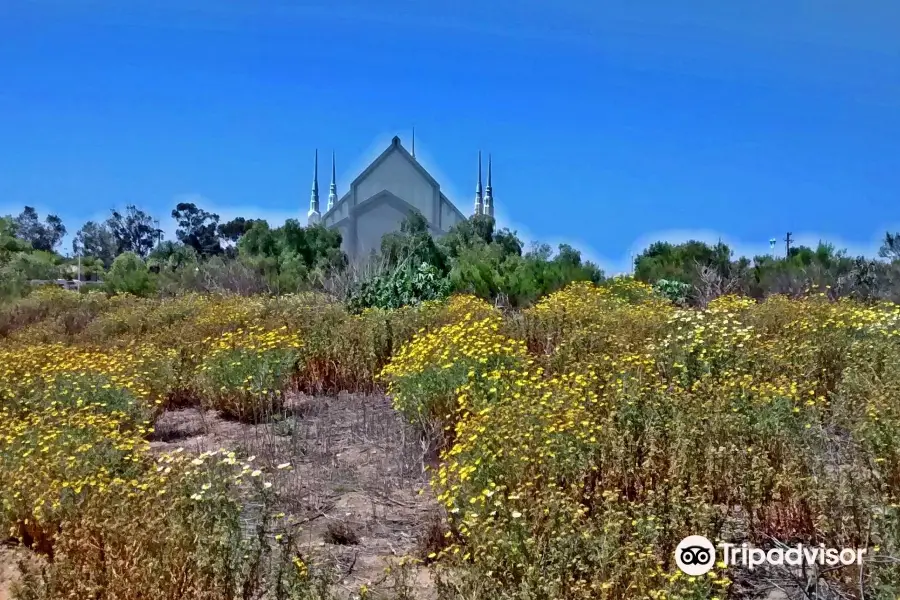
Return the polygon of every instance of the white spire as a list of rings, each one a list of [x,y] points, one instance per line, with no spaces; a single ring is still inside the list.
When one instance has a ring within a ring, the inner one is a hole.
[[[478,156],[478,177],[476,189],[474,212],[475,215],[479,215],[483,214],[482,193],[482,167],[481,152],[479,149]]]
[[[308,213],[308,225],[318,224],[321,216],[319,210],[318,185],[317,175],[318,169],[318,159],[317,148],[315,152],[314,175],[311,193],[310,206]]]
[[[484,213],[492,217],[494,216],[494,205],[492,193],[492,158],[489,152],[489,159],[487,177],[487,185],[485,189],[484,206]]]
[[[333,150],[332,161],[332,173],[331,182],[329,190],[328,202],[327,209],[331,210],[335,204],[337,200],[336,179],[335,158],[335,154]]]

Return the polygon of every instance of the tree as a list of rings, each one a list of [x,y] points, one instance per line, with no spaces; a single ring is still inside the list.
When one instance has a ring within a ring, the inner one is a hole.
[[[246,219],[243,217],[238,217],[218,226],[218,233],[219,237],[229,242],[237,243],[243,235],[249,232],[253,225],[259,220],[251,219]]]
[[[77,233],[73,242],[73,252],[77,255],[94,257],[100,259],[106,268],[110,267],[117,253],[117,244],[116,239],[109,227],[104,223],[99,223],[92,221],[87,221]]]
[[[878,253],[880,257],[888,259],[893,262],[900,260],[900,233],[893,233],[887,232]]]
[[[652,244],[637,257],[635,263],[635,278],[650,284],[662,279],[692,284],[696,283],[698,275],[698,266],[714,268],[723,278],[731,276],[730,268],[732,251],[726,244],[720,242],[713,246],[694,240],[679,244],[672,244],[668,242],[657,242]]]
[[[142,296],[146,296],[154,291],[154,283],[146,263],[135,252],[126,252],[116,257],[105,279],[105,284],[109,292],[116,293],[127,293]]]
[[[503,256],[522,256],[523,242],[517,237],[517,233],[505,228],[493,234],[493,243],[501,247]]]
[[[33,207],[26,206],[15,220],[17,237],[29,243],[36,250],[51,251],[60,244],[67,230],[58,215],[48,215],[42,225],[37,212]]]
[[[197,267],[198,255],[194,248],[183,244],[171,241],[164,241],[151,251],[147,259],[147,266],[151,271],[158,272],[163,270],[176,271],[191,266]]]
[[[223,251],[219,238],[219,215],[211,213],[199,208],[193,203],[179,203],[171,214],[178,224],[176,235],[179,241],[193,248],[202,256],[211,256],[219,254]]]
[[[381,242],[381,255],[390,267],[396,266],[402,263],[418,266],[422,263],[427,263],[435,266],[440,273],[446,274],[448,270],[447,259],[443,250],[438,247],[430,233],[427,220],[419,211],[414,211],[403,220],[399,233],[395,232],[384,235]]]
[[[15,220],[11,217],[0,217],[0,264],[8,261],[12,254],[31,250],[31,245],[16,236],[16,232],[17,226]]]
[[[271,229],[265,221],[257,221],[238,241],[238,256],[264,276],[272,288],[279,291],[294,291],[307,284],[313,274],[341,268],[346,265],[346,257],[340,248],[342,239],[339,232],[317,225],[303,228],[296,219],[288,219],[282,227]]]
[[[162,231],[155,226],[155,222],[148,214],[132,205],[127,205],[124,215],[113,209],[112,216],[106,223],[115,240],[117,253],[132,252],[142,258],[146,257],[161,237]]]

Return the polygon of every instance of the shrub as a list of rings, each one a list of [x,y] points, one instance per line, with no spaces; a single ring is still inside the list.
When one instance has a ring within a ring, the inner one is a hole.
[[[151,294],[155,289],[154,281],[146,264],[138,255],[132,252],[126,252],[116,257],[105,280],[106,287],[111,293],[130,294],[138,296],[146,296]]]
[[[298,336],[288,332],[286,326],[279,330],[265,331],[260,327],[252,327],[247,330],[240,329],[233,333],[225,333],[205,355],[200,363],[197,375],[198,387],[202,395],[204,405],[221,411],[224,416],[247,421],[259,421],[282,409],[283,391],[295,375],[301,346]]]
[[[456,322],[416,336],[400,349],[382,373],[396,408],[410,420],[430,429],[438,425],[450,426],[458,411],[468,408],[469,403],[466,395],[457,393],[466,382],[477,379],[483,374],[495,373],[525,360],[525,348],[522,342],[509,338],[501,332],[502,318],[497,314],[479,319],[474,313],[467,313]]]

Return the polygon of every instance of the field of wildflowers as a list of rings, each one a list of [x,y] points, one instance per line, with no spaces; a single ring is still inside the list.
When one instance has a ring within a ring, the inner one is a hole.
[[[720,298],[703,311],[678,309],[655,298],[650,290],[635,282],[621,281],[606,287],[575,283],[514,318],[471,317],[415,338],[383,372],[398,407],[414,419],[423,410],[443,409],[442,421],[453,430],[433,482],[451,522],[446,547],[430,556],[453,569],[452,588],[460,597],[529,598],[721,598],[768,593],[773,581],[794,597],[897,598],[900,593],[900,422],[900,337],[900,306],[865,306],[815,297],[798,302],[773,297],[763,304],[735,297]],[[744,573],[716,568],[703,577],[686,577],[673,564],[676,543],[690,534],[771,548],[776,542],[870,548],[874,555],[864,566],[812,573],[775,573],[753,580]]]
[[[900,592],[900,306],[773,297],[762,303],[735,297],[720,297],[703,310],[679,309],[634,280],[616,279],[600,285],[576,283],[521,312],[504,313],[471,296],[358,315],[314,293],[267,299],[192,295],[156,300],[43,290],[0,310],[0,530],[49,558],[39,570],[27,572],[16,592],[22,598],[105,597],[326,598],[329,591],[314,562],[284,534],[272,535],[278,501],[273,473],[232,451],[154,453],[149,444],[159,414],[187,404],[215,410],[230,419],[254,424],[278,416],[290,394],[387,391],[398,411],[437,441],[441,459],[431,474],[432,489],[446,512],[446,534],[420,556],[432,566],[442,598],[755,598],[776,586],[795,597],[892,599]],[[779,543],[871,548],[864,567],[753,574],[719,567],[702,577],[686,577],[674,566],[674,546],[688,534],[767,547]]]

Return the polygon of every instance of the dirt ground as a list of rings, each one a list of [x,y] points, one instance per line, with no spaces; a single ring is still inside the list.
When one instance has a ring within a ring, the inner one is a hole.
[[[12,600],[11,590],[13,583],[17,580],[20,575],[18,565],[20,560],[27,560],[33,562],[39,560],[28,551],[15,546],[10,543],[3,543],[0,540],[0,600]]]
[[[385,569],[402,556],[417,554],[419,539],[439,511],[429,487],[426,467],[432,455],[409,426],[403,422],[385,397],[344,394],[337,397],[314,397],[299,395],[289,399],[286,414],[270,423],[251,425],[224,420],[216,412],[190,408],[166,412],[157,421],[151,443],[152,451],[163,452],[181,448],[192,453],[226,448],[269,468],[285,514],[284,533],[293,533],[306,553],[330,565],[338,576],[337,595],[350,598],[365,584],[389,595],[394,595],[392,578],[385,578]],[[10,583],[17,573],[15,554],[23,551],[0,547],[0,600],[8,600]],[[416,567],[409,583],[415,598],[434,599],[433,583],[426,567]],[[291,470],[279,470],[274,467],[287,461],[293,465]]]

